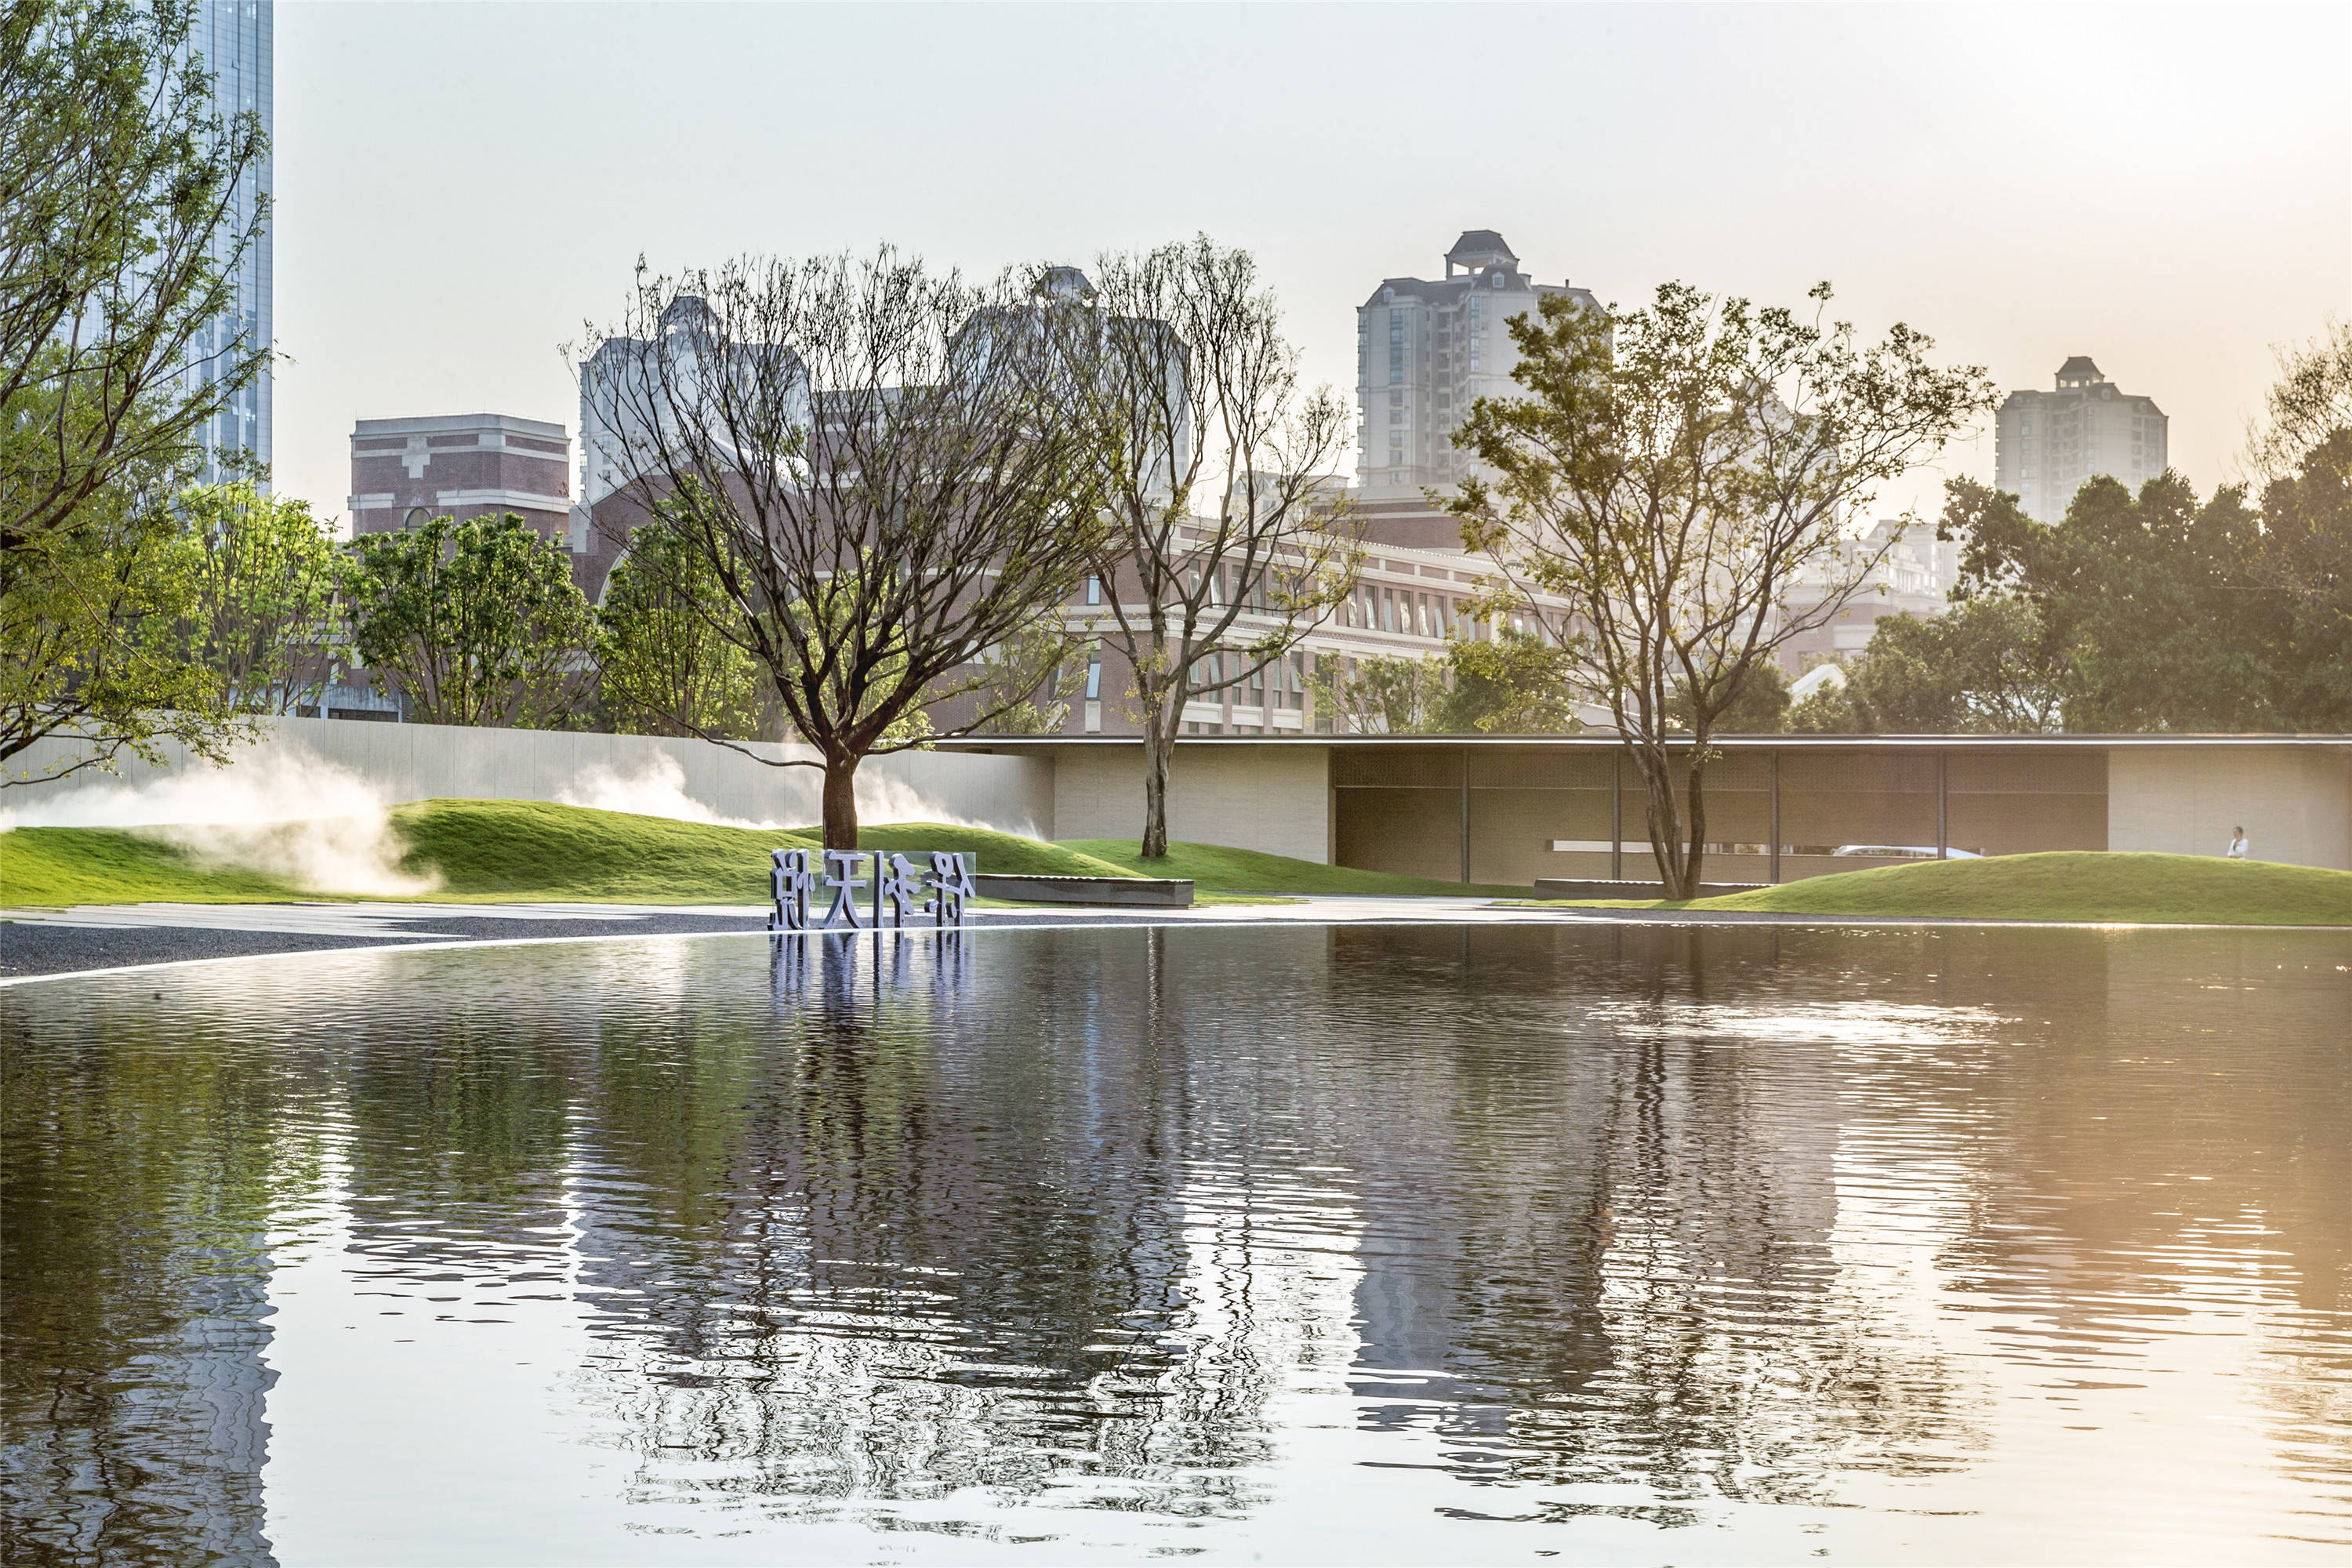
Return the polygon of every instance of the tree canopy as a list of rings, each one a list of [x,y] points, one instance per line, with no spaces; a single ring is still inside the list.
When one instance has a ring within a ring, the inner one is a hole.
[[[717,586],[726,604],[707,624],[751,658],[794,733],[817,753],[778,762],[822,768],[826,846],[856,847],[856,770],[866,756],[926,743],[928,708],[981,696],[957,731],[979,730],[1028,694],[1003,690],[1003,669],[985,658],[1070,597],[1094,557],[1098,530],[1071,412],[1037,361],[1045,351],[1011,280],[978,287],[886,250],[870,258],[746,259],[676,278],[642,274],[625,320],[599,336],[583,391],[606,424],[622,487],[617,503],[638,526],[657,519],[686,543],[697,581]]]
[[[266,151],[257,121],[216,110],[211,76],[187,49],[192,6],[187,0],[23,0],[0,15],[0,763],[48,738],[67,742],[69,753],[31,777],[110,765],[123,751],[154,760],[170,740],[217,760],[243,731],[177,636],[193,605],[195,562],[173,510],[184,487],[203,470],[205,427],[265,365],[270,346],[245,336],[216,342],[213,325],[234,303],[234,276],[267,215],[258,203],[240,227],[235,195]],[[0,783],[26,782],[26,773],[8,768]]]
[[[1932,454],[1993,400],[1981,369],[1931,364],[1929,339],[1902,324],[1867,346],[1850,323],[1822,321],[1831,290],[1817,286],[1811,315],[1666,283],[1646,308],[1598,310],[1553,295],[1508,324],[1521,357],[1512,374],[1526,395],[1479,400],[1455,437],[1483,466],[1451,503],[1466,546],[1495,557],[1510,583],[1495,605],[1543,616],[1555,642],[1573,650],[1581,689],[1609,709],[1645,787],[1648,833],[1669,896],[1690,897],[1705,850],[1707,743],[1764,664],[1790,641],[1828,622],[1891,549],[1855,549],[1842,520],[1867,513],[1877,487]]]
[[[398,688],[411,721],[429,723],[553,729],[579,727],[589,674],[591,610],[571,577],[569,554],[559,542],[542,539],[514,513],[455,521],[446,517],[397,531],[362,535],[351,546],[355,561],[345,592],[351,639],[361,663]]]

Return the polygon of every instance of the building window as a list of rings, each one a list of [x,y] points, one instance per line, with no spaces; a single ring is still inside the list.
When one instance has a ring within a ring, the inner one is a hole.
[[[1102,663],[1100,653],[1097,652],[1089,658],[1085,685],[1085,699],[1089,701],[1099,700],[1100,696]]]
[[[1101,586],[1099,575],[1091,575],[1087,579],[1086,596],[1086,603],[1091,605],[1101,604]]]

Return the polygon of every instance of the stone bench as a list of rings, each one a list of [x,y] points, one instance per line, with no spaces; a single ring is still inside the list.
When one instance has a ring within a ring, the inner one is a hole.
[[[1193,903],[1193,880],[1054,875],[979,874],[973,879],[979,894],[987,898],[1030,902],[1164,908],[1188,908]]]
[[[1539,900],[1601,899],[1643,900],[1664,899],[1663,884],[1653,881],[1595,879],[1538,879],[1533,883],[1533,898]],[[1701,882],[1699,894],[1703,898],[1761,889],[1770,884]]]

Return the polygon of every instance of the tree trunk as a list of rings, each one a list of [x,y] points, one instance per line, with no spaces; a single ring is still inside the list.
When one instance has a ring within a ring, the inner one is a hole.
[[[824,848],[852,852],[858,847],[858,819],[855,786],[858,757],[828,755],[824,766],[823,794],[823,822]]]
[[[1168,693],[1164,690],[1149,698],[1144,744],[1145,820],[1139,857],[1146,861],[1164,859],[1168,852],[1167,804],[1176,721],[1170,718]]]
[[[1688,848],[1682,870],[1683,879],[1680,889],[1670,893],[1669,897],[1678,900],[1688,900],[1700,896],[1706,834],[1706,815],[1702,779],[1703,766],[1695,752],[1687,781]]]
[[[1695,840],[1685,840],[1683,816],[1677,805],[1673,759],[1662,745],[1654,752],[1635,748],[1634,754],[1645,792],[1645,819],[1655,861],[1660,872],[1662,896],[1669,900],[1686,900],[1696,882]]]

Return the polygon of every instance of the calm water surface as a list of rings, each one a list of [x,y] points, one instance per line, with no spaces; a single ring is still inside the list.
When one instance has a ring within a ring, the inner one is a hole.
[[[775,952],[764,939],[668,940],[250,962],[0,991],[5,1199],[0,1555],[22,1563],[1061,1562],[1179,1557],[1269,1562],[2347,1561],[2352,1515],[2352,940],[2311,933],[1438,928],[1027,931]]]

